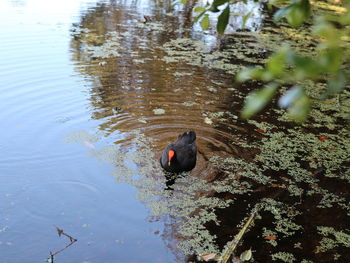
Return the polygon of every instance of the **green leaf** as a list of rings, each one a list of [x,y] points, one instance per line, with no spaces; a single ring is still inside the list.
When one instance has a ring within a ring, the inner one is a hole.
[[[350,23],[350,9],[348,6],[348,10],[345,14],[340,17],[339,18],[339,22],[344,25],[346,25]]]
[[[289,7],[287,7],[285,8],[279,9],[274,15],[274,20],[277,22],[281,20],[282,18],[286,16],[286,15],[289,11]]]
[[[303,96],[304,92],[301,86],[294,86],[284,93],[282,97],[279,99],[278,104],[281,108],[286,108],[290,107],[293,103],[301,97]]]
[[[203,10],[205,11],[202,11],[199,15],[195,17],[194,22],[194,23],[198,22],[201,17],[205,14],[207,10]]]
[[[222,12],[219,16],[218,19],[217,26],[217,30],[219,34],[223,34],[225,30],[229,20],[230,11],[230,7],[228,4],[227,6]]]
[[[259,68],[244,68],[246,69],[241,70],[236,77],[236,81],[241,82],[243,82],[252,79],[260,79],[264,71],[263,69]]]
[[[194,12],[199,13],[207,10],[205,8],[201,6],[198,6],[194,8]]]
[[[338,40],[339,39],[338,30],[330,23],[324,20],[324,17],[318,18],[320,17],[318,17],[314,26],[313,30],[314,34],[319,36],[320,37],[324,38],[328,41]]]
[[[267,70],[271,72],[274,77],[276,77],[282,75],[284,72],[286,67],[286,63],[287,57],[289,53],[289,49],[288,47],[284,47],[271,56],[269,58],[267,62],[267,67],[266,65]]]
[[[214,0],[213,4],[212,2],[212,6],[213,6],[217,7],[229,2],[228,0]]]
[[[300,8],[303,12],[305,19],[305,20],[309,18],[310,17],[312,12],[310,2],[309,0],[302,0],[299,2],[299,6]]]
[[[289,1],[287,0],[269,0],[269,2],[268,2],[270,5],[283,4]]]
[[[266,86],[262,89],[255,91],[252,92],[246,99],[244,107],[241,113],[241,117],[244,118],[249,118],[264,108],[267,103],[271,100],[275,93],[278,86],[275,82]]]
[[[209,27],[209,23],[210,23],[209,19],[209,15],[207,13],[203,18],[201,22],[201,27],[203,30],[207,30]]]
[[[209,7],[209,11],[214,12],[218,12],[221,10],[218,7],[224,4],[230,2],[227,0],[215,0],[212,4],[210,8]]]
[[[346,75],[344,71],[340,70],[332,79],[328,80],[327,91],[327,95],[333,95],[338,93],[342,91],[345,87],[347,83],[347,80]]]
[[[250,249],[245,251],[241,253],[240,258],[241,261],[248,261],[252,258],[252,254],[251,247]]]
[[[291,5],[287,12],[285,16],[290,26],[291,25],[293,27],[297,27],[301,25],[304,22],[305,18],[303,10],[300,9],[298,5]]]
[[[294,87],[290,89],[279,99],[278,103],[281,108],[288,108],[288,112],[290,117],[296,121],[301,122],[305,121],[310,110],[310,101],[308,97],[301,86],[294,86]]]
[[[265,82],[269,82],[273,80],[274,79],[274,75],[270,72],[271,71],[265,70],[261,75],[260,79]]]
[[[284,17],[286,18],[288,22],[291,26],[296,27],[300,26],[304,21],[310,17],[311,13],[311,9],[310,5],[309,0],[295,0],[293,4],[292,4],[287,7],[281,9],[275,13],[274,18],[277,21]]]
[[[310,58],[306,57],[304,57],[294,54],[295,55],[289,57],[289,61],[291,65],[295,68],[295,72],[296,80],[302,80],[306,78],[317,78],[323,70],[322,69],[317,62]]]
[[[323,68],[323,70],[329,72],[333,73],[338,71],[341,68],[343,60],[343,53],[341,49],[339,48],[332,48],[325,50],[319,58],[319,63]]]
[[[311,14],[311,8],[309,0],[299,0],[297,3],[293,4],[293,8],[290,11],[286,18],[291,26],[296,27],[300,26],[303,22],[309,18]]]
[[[306,120],[311,107],[310,101],[308,97],[304,94],[294,102],[288,109],[289,116],[293,119],[298,122],[303,122]]]
[[[212,6],[207,10],[212,12],[215,13],[220,12],[220,8],[219,10],[217,6]]]
[[[251,12],[250,12],[242,17],[242,28],[245,29],[245,27],[246,23],[251,16]]]

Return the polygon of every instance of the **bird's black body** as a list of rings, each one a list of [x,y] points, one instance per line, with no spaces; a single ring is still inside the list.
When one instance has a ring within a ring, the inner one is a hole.
[[[193,130],[179,135],[178,140],[168,145],[163,152],[160,161],[161,165],[163,169],[169,172],[178,173],[185,171],[190,171],[195,167],[196,163],[197,148],[196,143],[196,134]],[[171,149],[175,152],[174,156],[169,163],[168,154]]]

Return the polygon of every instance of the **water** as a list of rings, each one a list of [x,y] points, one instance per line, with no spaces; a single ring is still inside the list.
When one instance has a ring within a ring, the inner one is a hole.
[[[0,222],[0,262],[43,262],[53,252],[65,246],[69,241],[57,236],[54,224],[79,240],[74,246],[56,257],[62,262],[112,262],[116,259],[125,262],[139,262],[151,257],[157,262],[172,262],[173,256],[167,250],[158,236],[153,233],[161,227],[155,223],[150,225],[147,218],[148,213],[144,206],[134,198],[136,189],[124,184],[116,184],[110,174],[114,167],[102,163],[88,156],[88,149],[76,144],[64,143],[65,138],[72,132],[79,130],[96,131],[99,123],[91,118],[91,110],[89,89],[90,85],[76,70],[70,49],[72,23],[79,20],[80,14],[96,4],[89,1],[2,1],[0,6],[1,14],[1,96],[0,101],[1,113],[0,202],[1,217]],[[156,250],[157,256],[150,253]]]
[[[203,120],[198,103],[191,107],[182,106],[182,102],[193,100],[191,93],[194,85],[204,86],[206,70],[196,69],[198,73],[192,75],[192,69],[183,67],[189,75],[178,94],[183,98],[171,97],[173,89],[180,88],[177,84],[178,78],[170,72],[165,79],[163,72],[166,66],[164,62],[148,63],[144,68],[132,65],[132,59],[127,57],[116,65],[99,66],[83,59],[84,54],[80,54],[73,32],[77,25],[84,27],[85,19],[103,19],[102,14],[98,15],[98,11],[112,9],[111,17],[119,15],[112,5],[90,1],[2,1],[1,6],[1,95],[0,101],[1,113],[0,193],[1,202],[0,262],[11,262],[42,261],[69,242],[62,237],[58,237],[54,226],[61,228],[67,233],[78,239],[77,243],[57,256],[57,261],[66,262],[175,262],[174,256],[161,239],[162,223],[149,222],[149,212],[142,203],[135,199],[135,189],[127,184],[117,184],[111,174],[114,168],[111,164],[101,162],[87,153],[95,147],[102,147],[120,141],[127,143],[123,147],[133,144],[127,137],[136,129],[145,129],[145,135],[161,139],[160,144],[165,144],[184,129],[199,129]],[[213,144],[219,147],[226,147],[210,127],[198,134],[212,134],[213,138],[210,142],[202,141],[203,146]],[[132,7],[124,11],[123,23],[128,21],[127,16],[136,16],[135,12],[131,12]],[[153,5],[147,2],[138,6],[139,10],[150,11]],[[132,45],[139,45],[130,38],[124,45],[126,54]],[[166,115],[154,115],[152,109],[159,108],[166,109]],[[98,31],[104,29],[87,21],[87,28]],[[72,138],[80,138],[82,144],[66,143]],[[102,139],[98,142],[83,135],[88,133]],[[114,27],[117,22],[111,21],[109,25]],[[121,109],[119,113],[112,110],[117,107]],[[209,97],[210,92],[202,95]]]
[[[57,255],[56,262],[188,262],[200,253],[219,253],[225,244],[236,235],[256,204],[260,203],[262,217],[245,237],[245,241],[238,249],[238,254],[252,246],[254,256],[263,262],[270,262],[271,254],[288,251],[300,261],[305,258],[327,263],[338,254],[349,255],[347,244],[338,244],[339,250],[315,254],[320,238],[315,234],[311,239],[303,229],[320,234],[319,226],[330,226],[339,231],[349,229],[346,203],[349,199],[347,175],[349,164],[348,135],[345,130],[341,107],[332,100],[328,102],[338,114],[334,122],[325,123],[327,109],[313,114],[309,123],[301,128],[287,121],[282,113],[269,109],[252,121],[245,121],[238,118],[245,94],[260,83],[237,85],[232,76],[244,65],[262,64],[269,50],[270,40],[254,34],[234,32],[242,26],[240,17],[231,18],[228,32],[231,36],[222,40],[210,31],[202,32],[197,24],[193,29],[187,19],[191,16],[187,9],[178,6],[171,12],[171,2],[135,1],[1,1],[0,42],[0,115],[1,125],[0,158],[0,262],[44,261],[48,256],[68,244],[69,240],[56,234],[55,225],[79,241]],[[199,151],[197,165],[194,170],[177,178],[170,191],[166,190],[167,178],[158,164],[162,149],[186,130],[196,130]],[[248,10],[254,10],[246,25],[249,30],[267,34],[274,31],[267,20],[262,28],[261,6],[250,1]],[[277,235],[282,245],[275,247],[272,240],[260,238]],[[326,216],[331,212],[337,215],[337,225]],[[246,6],[238,4],[236,12],[247,13]],[[316,214],[321,216],[314,221],[309,221]],[[320,143],[320,135],[328,138]]]

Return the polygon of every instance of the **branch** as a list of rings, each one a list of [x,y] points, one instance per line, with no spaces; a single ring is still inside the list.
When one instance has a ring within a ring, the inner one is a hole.
[[[243,227],[231,242],[227,245],[226,249],[223,254],[219,263],[227,263],[230,257],[236,248],[238,244],[242,238],[247,229],[251,224],[256,215],[258,209],[256,206],[253,211],[251,215],[248,219]]]
[[[70,246],[78,240],[74,238],[63,231],[63,229],[61,229],[56,226],[55,227],[59,236],[63,235],[70,239],[70,243],[66,245],[66,246],[61,249],[60,249],[55,252],[54,253],[50,252],[50,256],[47,261],[53,263],[54,261],[54,256],[55,256]]]

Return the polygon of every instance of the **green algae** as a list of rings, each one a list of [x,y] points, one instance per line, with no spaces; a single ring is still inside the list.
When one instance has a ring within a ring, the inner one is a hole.
[[[262,49],[258,49],[253,45],[246,41],[245,37],[251,38],[252,36],[242,34],[243,38],[231,38],[234,40],[234,44],[222,51],[210,51],[208,46],[204,45],[202,41],[190,39],[191,38],[180,38],[172,40],[164,44],[162,48],[166,54],[162,59],[167,63],[172,63],[185,62],[190,65],[223,70],[229,74],[235,74],[243,68],[242,64],[250,63],[255,64],[264,62],[264,60],[253,56],[262,52]],[[238,63],[233,63],[233,61],[241,61]]]
[[[345,247],[350,248],[350,234],[348,234],[342,231],[336,231],[333,227],[319,226],[318,225],[317,229],[320,234],[326,237],[331,238],[328,236],[331,236],[335,242],[335,244],[344,246]]]
[[[273,124],[265,122],[260,122],[250,119],[246,121],[251,124],[252,124],[258,128],[259,129],[263,130],[265,132],[263,133],[271,131],[278,128],[277,127],[277,126]]]
[[[296,261],[296,259],[293,254],[286,252],[278,252],[271,255],[272,260],[277,261],[275,260],[280,260],[287,263],[292,263]]]
[[[265,131],[264,136],[258,144],[253,145],[260,148],[261,153],[256,155],[255,162],[248,163],[243,160],[232,158],[227,158],[223,160],[218,157],[214,157],[210,160],[215,164],[221,164],[221,169],[240,171],[243,176],[255,174],[259,178],[267,171],[271,170],[280,171],[285,171],[289,178],[281,178],[286,184],[278,186],[288,190],[291,196],[300,196],[305,192],[304,187],[297,186],[300,184],[309,183],[311,190],[307,190],[307,195],[321,195],[317,207],[321,209],[330,208],[336,205],[349,212],[349,208],[346,199],[319,186],[317,186],[318,178],[307,169],[300,166],[300,160],[302,160],[310,162],[310,167],[315,169],[321,166],[327,168],[325,173],[326,177],[335,178],[348,179],[347,173],[339,173],[343,164],[348,162],[350,153],[349,136],[347,130],[340,130],[338,134],[332,134],[324,133],[316,135],[297,128],[281,131],[276,126],[269,123],[253,121],[248,122]],[[275,219],[273,223],[275,227],[274,231],[264,229],[263,236],[276,236],[276,233],[286,237],[295,235],[297,231],[302,230],[302,225],[295,223],[295,216],[303,212],[298,211],[292,217],[287,212],[295,209],[273,199],[266,199],[270,205],[265,205],[264,210],[272,213]],[[274,254],[274,260],[279,259],[286,262],[293,262],[296,258],[290,258],[291,253],[286,254],[282,253]],[[274,246],[278,247],[277,241],[273,240],[268,240],[267,242]],[[260,182],[266,184],[274,182],[270,177],[265,180]],[[327,140],[320,141],[320,136],[326,136]],[[259,182],[258,178],[254,181]]]
[[[294,206],[289,206],[283,203],[270,198],[264,198],[260,203],[262,207],[261,211],[268,211],[274,216],[275,220],[273,223],[275,226],[275,231],[279,233],[283,236],[290,236],[294,234],[298,230],[302,229],[302,226],[297,224],[293,221],[296,216],[302,212],[297,211]],[[292,213],[289,211],[295,211]]]
[[[341,205],[343,204],[344,206],[346,203],[346,199],[339,196],[335,194],[330,192],[327,190],[320,187],[316,184],[311,185],[312,189],[307,192],[307,195],[313,195],[318,194],[322,197],[317,206],[317,207],[322,208],[329,208],[333,207],[334,204]]]
[[[225,122],[229,121],[233,122],[237,121],[238,117],[238,116],[228,111],[222,111],[218,112],[206,112],[203,114],[213,120],[215,120],[221,122]]]
[[[295,248],[302,249],[302,245],[301,242],[298,242],[294,244],[293,247]]]
[[[276,237],[278,236],[276,231],[269,229],[268,229],[264,227],[263,229],[262,236],[263,237],[269,237],[273,236]],[[277,240],[271,239],[265,239],[265,242],[270,244],[275,247],[279,244],[278,243]]]
[[[226,170],[231,172],[228,176],[228,177],[232,177],[236,176],[235,172],[236,173],[240,176],[251,179],[257,182],[262,184],[266,184],[273,183],[274,181],[270,176],[264,175],[261,171],[258,166],[253,163],[248,163],[245,161],[241,159],[235,158],[223,158],[219,156],[214,156],[210,158],[210,162],[215,166],[223,170]]]
[[[336,246],[337,248],[337,242],[334,240],[330,238],[325,237],[321,239],[318,246],[317,245],[315,253],[320,253],[325,252],[329,250],[334,249]]]

